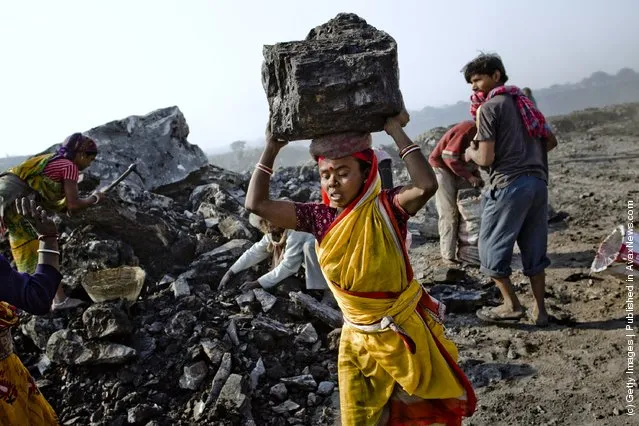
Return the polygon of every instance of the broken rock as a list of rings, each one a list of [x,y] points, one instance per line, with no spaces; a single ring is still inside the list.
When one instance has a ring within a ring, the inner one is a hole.
[[[322,381],[318,386],[317,390],[317,394],[322,396],[326,396],[330,395],[335,387],[335,383],[328,381]]]
[[[253,239],[253,233],[248,224],[249,222],[237,217],[228,216],[219,222],[218,226],[222,234],[228,239]]]
[[[91,175],[99,177],[102,185],[108,184],[122,173],[135,160],[138,171],[144,180],[132,173],[127,179],[147,190],[153,190],[161,186],[180,181],[190,173],[207,164],[208,160],[203,151],[196,145],[191,144],[186,140],[190,130],[180,109],[176,106],[156,110],[144,116],[131,116],[121,120],[116,120],[85,132],[96,141],[100,152],[100,161],[93,164],[90,170]]]
[[[302,327],[299,333],[295,339],[296,344],[298,342],[312,344],[318,341],[318,336],[317,332],[313,326],[309,323],[308,323]]]
[[[253,290],[255,297],[260,303],[264,312],[267,312],[271,310],[277,301],[277,297],[269,293],[262,288],[258,288]]]
[[[237,374],[231,374],[228,378],[221,391],[216,403],[216,410],[222,409],[227,413],[240,415],[242,410],[248,402],[247,396],[243,393],[242,388],[243,385],[241,376]]]
[[[299,408],[300,408],[299,404],[295,403],[294,401],[288,400],[281,404],[273,407],[273,410],[275,413],[282,414],[297,410]]]
[[[132,331],[132,326],[128,317],[125,312],[115,306],[107,304],[95,304],[86,309],[82,316],[83,321],[88,338],[102,338],[112,336],[121,336],[130,334]]]
[[[31,339],[36,346],[42,350],[46,350],[47,343],[51,335],[55,332],[64,328],[64,323],[62,318],[55,318],[53,319],[41,316],[32,316],[27,323],[21,324],[20,328],[23,334]]]
[[[54,362],[69,365],[123,364],[136,356],[136,351],[132,348],[120,344],[96,342],[85,342],[79,333],[65,329],[55,332],[50,338],[47,345],[46,353],[50,360]]]
[[[185,366],[183,374],[180,378],[179,383],[180,388],[184,389],[197,390],[206,377],[208,371],[208,367],[204,361],[201,361],[197,363],[190,366]]]
[[[128,423],[141,424],[146,422],[162,413],[162,409],[156,404],[151,405],[145,404],[139,404],[134,407],[129,409],[127,413],[127,419]]]
[[[281,383],[279,383],[273,386],[272,386],[269,392],[269,394],[276,398],[279,401],[283,401],[287,398],[288,394],[288,391],[285,384]]]
[[[317,388],[317,384],[313,376],[309,374],[297,376],[292,377],[284,378],[280,379],[284,384],[295,387],[299,389],[304,390],[315,391]]]
[[[262,83],[268,99],[270,114],[270,128],[274,136],[286,140],[302,140],[328,134],[346,132],[373,132],[382,130],[387,117],[396,115],[401,111],[403,102],[399,87],[399,76],[396,41],[386,33],[378,30],[356,15],[342,13],[323,25],[311,30],[305,41],[286,42],[263,47]]]

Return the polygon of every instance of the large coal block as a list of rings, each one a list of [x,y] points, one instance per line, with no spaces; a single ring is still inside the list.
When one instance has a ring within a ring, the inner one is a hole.
[[[390,35],[371,26],[363,19],[353,14],[339,14],[336,18],[312,30],[304,41],[287,42],[264,46],[263,53],[262,80],[270,108],[270,129],[275,137],[286,140],[296,140],[309,139],[329,134],[345,132],[373,132],[382,130],[387,117],[395,115],[401,111],[403,103],[399,85],[399,75],[396,42]]]

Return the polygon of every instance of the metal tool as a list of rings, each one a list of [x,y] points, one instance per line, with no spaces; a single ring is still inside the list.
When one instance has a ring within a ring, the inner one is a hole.
[[[125,179],[132,173],[136,173],[140,179],[144,182],[143,178],[137,170],[137,163],[132,163],[125,172],[124,172],[110,184],[106,187],[97,192],[104,193],[108,192],[117,186],[121,182]]]

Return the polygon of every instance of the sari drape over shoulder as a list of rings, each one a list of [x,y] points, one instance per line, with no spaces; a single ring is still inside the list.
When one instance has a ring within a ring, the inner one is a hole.
[[[437,424],[460,425],[462,416],[469,416],[475,411],[476,399],[470,383],[457,364],[457,350],[454,344],[445,337],[442,323],[445,307],[430,296],[414,277],[407,253],[386,193],[382,192],[376,161],[373,159],[373,167],[362,194],[335,219],[317,246],[318,258],[324,275],[344,315],[345,324],[342,330],[338,359],[338,370],[342,425],[404,424],[417,425]]]

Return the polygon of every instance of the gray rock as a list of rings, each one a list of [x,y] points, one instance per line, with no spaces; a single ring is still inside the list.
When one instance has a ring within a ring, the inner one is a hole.
[[[252,246],[252,242],[245,239],[238,240],[236,239],[228,242],[210,251],[201,254],[195,261],[190,264],[190,269],[186,272],[183,275],[193,282],[199,283],[201,282],[213,284],[217,286],[218,283],[210,283],[211,276],[219,276],[220,279],[235,260],[249,248]]]
[[[123,201],[130,204],[135,205],[136,208],[142,208],[146,210],[154,208],[164,210],[168,210],[172,208],[174,203],[174,200],[163,195],[153,193],[145,189],[140,185],[125,181],[119,183],[114,190],[118,197]]]
[[[340,14],[327,23],[312,30],[304,41],[280,43],[263,48],[262,83],[268,99],[270,111],[270,127],[275,137],[287,140],[310,139],[320,135],[352,131],[373,132],[382,130],[387,117],[400,113],[403,104],[399,86],[399,77],[396,42],[387,34],[375,29],[355,14]]]
[[[238,217],[228,216],[219,222],[218,226],[220,231],[225,238],[230,239],[253,239],[253,232],[250,228],[250,226],[247,221]]]
[[[264,312],[270,311],[277,302],[277,297],[273,295],[261,288],[258,288],[253,290],[254,295],[261,305]]]
[[[272,408],[275,413],[282,414],[297,410],[299,408],[300,408],[299,404],[295,403],[294,401],[288,400],[279,405],[275,406]]]
[[[45,374],[45,372],[49,369],[51,365],[51,361],[46,354],[42,354],[40,357],[39,361],[37,362],[36,366],[41,375]]]
[[[335,383],[328,381],[324,381],[319,383],[317,390],[317,394],[322,396],[326,396],[330,395],[333,391],[335,387]]]
[[[446,285],[440,284],[432,287],[429,293],[436,298],[445,304],[447,312],[456,313],[466,313],[473,312],[485,305],[488,300],[489,292],[482,290],[470,290],[458,285]]]
[[[197,363],[190,366],[185,366],[184,369],[183,374],[180,378],[179,383],[180,388],[184,389],[197,390],[206,377],[208,371],[208,367],[204,361],[201,361]]]
[[[264,374],[266,372],[264,364],[261,357],[260,357],[257,362],[254,368],[250,374],[250,388],[252,391],[256,391],[260,379]]]
[[[312,392],[307,395],[307,406],[309,407],[313,407],[317,405],[318,401],[318,395]]]
[[[327,344],[329,349],[331,350],[335,350],[339,348],[339,344],[341,337],[341,328],[339,328],[332,330],[327,336]]]
[[[200,400],[195,403],[193,409],[193,414],[194,420],[198,421],[202,416],[204,413],[206,408],[206,404],[205,402]]]
[[[239,347],[240,343],[237,331],[237,326],[235,322],[235,320],[231,319],[228,325],[226,330],[230,340],[232,344]]]
[[[319,337],[317,332],[311,323],[308,323],[302,327],[295,339],[295,342],[298,342],[312,344],[317,342]]]
[[[41,316],[32,316],[29,321],[20,325],[20,328],[23,334],[31,339],[36,346],[42,350],[46,350],[48,340],[53,333],[64,328],[64,322],[62,318],[55,318],[53,319]]]
[[[313,376],[309,374],[304,375],[296,376],[285,378],[280,379],[284,384],[295,387],[299,389],[304,390],[315,391],[317,388],[317,384]]]
[[[285,337],[290,336],[294,333],[290,329],[283,324],[278,321],[265,317],[260,317],[255,319],[250,323],[256,328],[265,330],[274,335],[280,337]]]
[[[146,422],[162,413],[162,409],[156,404],[151,405],[145,404],[139,404],[134,407],[130,408],[127,413],[127,419],[128,423],[133,424],[137,424]]]
[[[121,120],[117,120],[89,130],[85,133],[96,140],[99,150],[100,161],[96,161],[89,170],[91,174],[99,178],[103,186],[109,183],[122,173],[133,162],[137,162],[137,169],[144,180],[132,173],[126,180],[148,190],[153,190],[159,187],[182,180],[192,172],[207,164],[208,160],[205,154],[198,146],[188,143],[189,128],[183,115],[177,107],[170,107],[154,111],[144,116],[131,116]]]
[[[189,284],[186,278],[182,276],[179,276],[176,281],[171,284],[171,289],[173,292],[175,298],[181,298],[179,297],[190,296],[191,292]]]
[[[227,352],[224,354],[219,367],[213,379],[210,390],[209,395],[206,402],[207,404],[218,398],[222,389],[226,383],[230,375],[232,366],[232,361],[231,354]]]
[[[190,335],[198,319],[189,311],[180,311],[173,316],[169,322],[166,327],[166,334],[172,337],[181,338],[186,337]]]
[[[226,381],[216,401],[216,410],[222,408],[227,412],[240,414],[243,409],[249,401],[247,397],[243,392],[242,387],[243,387],[242,376],[237,374],[231,374]]]
[[[200,344],[206,355],[209,359],[212,365],[217,367],[221,362],[224,355],[230,348],[226,345],[218,340],[202,339]]]
[[[481,372],[482,377],[490,384],[503,380],[503,375],[499,368],[495,367],[490,367],[483,369]]]
[[[219,224],[219,213],[215,205],[207,202],[202,202],[197,209],[196,213],[201,216],[205,219],[215,219]]]
[[[130,334],[134,329],[126,313],[114,305],[108,304],[100,303],[93,305],[86,309],[82,316],[83,322],[88,338],[102,338],[114,336],[122,336]]]
[[[151,356],[155,351],[157,347],[156,339],[143,330],[139,330],[133,335],[132,339],[132,346],[136,351],[140,359],[144,360]]]
[[[270,388],[269,394],[275,398],[279,401],[284,401],[288,396],[288,391],[285,384],[283,383],[278,383]]]
[[[218,218],[208,218],[204,220],[205,225],[207,229],[213,228],[219,225],[220,221]]]
[[[252,291],[248,291],[236,297],[235,300],[239,307],[242,308],[242,307],[250,305],[251,303],[255,301],[255,293]]]
[[[71,365],[121,364],[126,362],[135,357],[136,353],[135,349],[120,344],[96,342],[85,342],[79,333],[71,330],[64,329],[56,332],[51,336],[47,344],[46,354],[51,361],[62,364]]]

